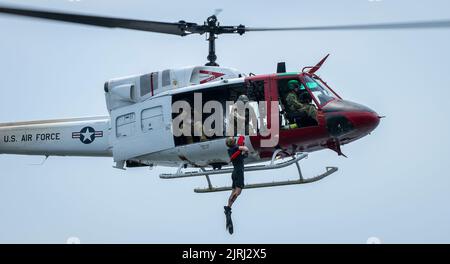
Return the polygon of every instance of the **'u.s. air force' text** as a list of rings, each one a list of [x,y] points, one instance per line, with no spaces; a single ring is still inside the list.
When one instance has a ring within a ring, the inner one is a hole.
[[[7,135],[3,137],[3,142],[7,143],[22,142],[43,141],[59,141],[61,138],[60,133],[37,133],[35,134],[25,134],[21,136],[11,135]]]

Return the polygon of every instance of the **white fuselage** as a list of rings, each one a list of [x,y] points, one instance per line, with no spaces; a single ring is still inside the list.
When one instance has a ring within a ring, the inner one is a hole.
[[[178,166],[182,164],[193,166],[207,166],[213,164],[226,164],[230,162],[224,137],[202,142],[180,145],[175,144],[172,129],[172,102],[174,94],[191,93],[220,86],[234,84],[239,85],[244,83],[244,79],[240,73],[232,69],[213,67],[199,66],[126,77],[109,81],[105,85],[106,106],[110,115],[103,117],[93,117],[6,123],[0,124],[0,154],[42,155],[47,156],[88,156],[113,157],[117,168],[123,168],[126,161],[132,161],[148,165]],[[250,155],[246,162],[253,162],[260,161],[258,153],[254,152],[249,139],[245,141],[250,150]]]

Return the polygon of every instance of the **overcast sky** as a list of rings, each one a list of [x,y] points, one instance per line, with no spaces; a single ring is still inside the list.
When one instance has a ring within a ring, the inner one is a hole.
[[[377,237],[384,243],[450,243],[450,177],[447,166],[450,161],[449,119],[450,77],[450,29],[429,30],[247,33],[243,36],[220,36],[217,45],[218,63],[256,74],[275,72],[277,61],[286,61],[288,70],[297,70],[317,62],[328,53],[332,55],[319,73],[343,98],[366,105],[387,117],[371,135],[342,148],[348,159],[327,150],[310,154],[304,165],[304,171],[310,175],[321,172],[327,165],[339,166],[338,172],[320,182],[308,185],[251,190],[245,190],[232,209],[236,232],[231,237],[225,230],[223,208],[229,193],[195,194],[193,188],[206,185],[205,178],[165,181],[158,178],[158,173],[174,171],[160,166],[151,170],[141,168],[124,171],[113,169],[112,158],[85,158],[51,157],[41,166],[29,165],[41,162],[44,158],[8,155],[0,155],[0,243],[65,243],[69,237],[78,237],[82,243],[365,243],[369,237]],[[180,37],[126,30],[114,30],[34,20],[0,15],[0,122],[102,115],[107,115],[102,84],[111,78],[189,65],[201,65],[206,62],[207,44],[203,36]],[[176,1],[38,0],[30,1],[16,0],[0,2],[111,16],[172,22],[183,20],[201,23],[219,7],[225,10],[218,16],[222,24],[254,26],[298,26],[445,19],[450,19],[450,1],[389,0],[291,1]],[[247,183],[296,178],[295,167],[280,170],[246,175]],[[230,184],[230,176],[212,177],[213,185]]]

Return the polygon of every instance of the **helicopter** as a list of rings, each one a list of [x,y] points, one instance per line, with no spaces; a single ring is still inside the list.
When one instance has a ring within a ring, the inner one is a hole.
[[[327,60],[329,54],[313,66],[304,67],[301,71],[287,72],[285,63],[279,61],[276,73],[256,75],[243,73],[235,69],[218,66],[215,43],[220,34],[244,34],[248,32],[350,30],[449,28],[450,20],[396,23],[269,28],[265,27],[221,26],[216,14],[209,16],[202,25],[181,20],[174,23],[109,17],[0,5],[0,14],[11,15],[108,28],[118,28],[175,35],[183,37],[195,34],[206,35],[209,50],[206,65],[161,70],[148,73],[112,79],[105,82],[103,89],[109,116],[102,116],[4,123],[0,125],[0,154],[59,156],[112,157],[116,169],[161,166],[175,168],[176,172],[160,174],[160,179],[175,179],[191,177],[206,177],[208,187],[193,189],[198,193],[205,193],[232,190],[228,187],[213,187],[210,176],[232,173],[224,135],[197,136],[175,135],[174,130],[179,127],[173,123],[178,115],[174,111],[173,103],[181,101],[200,106],[203,111],[209,101],[216,101],[225,109],[221,115],[222,121],[215,121],[215,127],[227,131],[230,121],[228,102],[237,102],[242,94],[249,98],[246,107],[252,108],[258,122],[252,123],[255,133],[242,133],[237,135],[249,149],[244,170],[248,172],[279,169],[290,166],[297,166],[298,180],[267,182],[244,185],[247,189],[312,183],[321,180],[337,171],[338,167],[327,167],[322,174],[311,177],[303,177],[299,162],[307,157],[310,152],[329,149],[342,156],[341,146],[355,141],[370,134],[379,124],[382,117],[369,107],[344,99],[316,74]],[[315,123],[307,124],[292,118],[286,105],[285,97],[290,92],[288,84],[292,81],[298,82],[301,93],[310,97],[309,103],[316,109]],[[209,116],[200,112],[199,121],[204,122]],[[264,144],[270,136],[276,140],[272,145]],[[268,128],[277,128],[272,135],[266,134]],[[258,108],[258,101],[268,106],[264,109]]]

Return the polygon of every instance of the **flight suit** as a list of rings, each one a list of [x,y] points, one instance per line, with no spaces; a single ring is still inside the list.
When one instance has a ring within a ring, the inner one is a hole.
[[[296,116],[301,116],[305,114],[306,114],[306,116],[313,119],[317,122],[317,110],[313,104],[304,104],[299,101],[297,96],[295,92],[291,92],[287,95],[286,100],[287,108],[291,116],[295,117]]]

